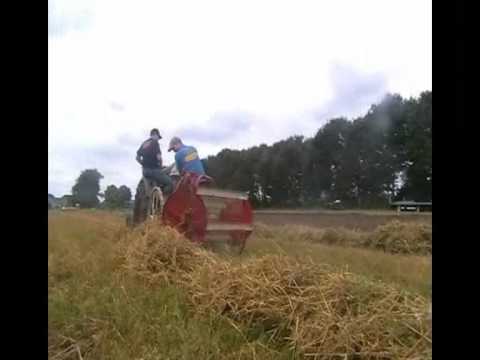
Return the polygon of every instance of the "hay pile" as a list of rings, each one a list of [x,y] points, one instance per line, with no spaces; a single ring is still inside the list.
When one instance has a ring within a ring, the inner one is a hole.
[[[125,269],[132,273],[150,281],[155,282],[159,278],[168,282],[176,281],[178,277],[184,274],[189,273],[209,262],[216,261],[214,256],[205,250],[187,240],[173,228],[163,227],[153,224],[148,224],[137,228],[126,236],[120,245],[119,250],[120,255],[123,259]]]
[[[421,223],[393,221],[392,222],[379,226],[372,232],[364,232],[343,228],[337,228],[315,229],[310,227],[285,225],[286,226],[273,227],[260,224],[256,225],[255,230],[256,236],[268,239],[291,241],[301,241],[331,245],[361,247],[381,250],[390,253],[426,255],[431,254],[432,250],[432,230],[431,225]]]
[[[386,251],[392,253],[415,254],[420,254],[422,255],[431,254],[432,250],[432,229],[429,225],[421,223],[406,223],[398,221],[394,221],[387,224],[380,226],[372,233],[367,236],[364,242],[366,246]]]
[[[365,358],[401,358],[421,353],[423,358],[428,357],[430,350],[429,329],[423,315],[428,305],[424,298],[403,293],[384,284],[371,282],[351,273],[334,271],[330,268],[307,262],[300,263],[286,256],[267,256],[235,265],[225,262],[213,263],[205,268],[190,274],[189,281],[185,284],[195,308],[204,313],[212,311],[227,316],[248,328],[259,328],[267,332],[272,340],[282,343],[288,342],[302,354],[316,354],[318,358],[333,358],[348,355],[361,355]]]
[[[241,263],[233,265],[226,261],[211,264],[189,275],[187,286],[191,299],[199,311],[206,313],[212,309],[219,313],[226,314],[232,319],[251,325],[260,325],[267,330],[278,329],[294,320],[297,313],[307,311],[313,293],[317,291],[318,280],[330,276],[325,267],[314,267],[310,264],[291,261],[288,257],[272,255],[259,258],[253,258]]]
[[[127,252],[125,268],[152,280],[165,279],[178,285],[186,290],[190,302],[196,311],[207,314],[213,312],[225,316],[249,331],[267,333],[274,344],[291,346],[300,355],[321,359],[348,358],[374,359],[431,358],[430,329],[425,315],[429,304],[423,297],[412,295],[378,282],[371,282],[360,276],[346,272],[339,271],[307,261],[298,261],[287,256],[271,255],[235,263],[230,262],[205,251],[190,243],[173,230],[148,227],[130,237]]]

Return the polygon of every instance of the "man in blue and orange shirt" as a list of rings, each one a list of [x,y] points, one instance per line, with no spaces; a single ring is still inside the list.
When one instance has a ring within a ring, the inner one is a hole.
[[[181,140],[181,139],[177,137],[173,137],[170,142],[169,146],[168,151],[175,151],[175,160],[177,168],[180,174],[183,175],[184,172],[190,172],[195,173],[200,175],[204,175],[205,171],[202,163],[199,157],[197,150],[192,146],[184,145]]]

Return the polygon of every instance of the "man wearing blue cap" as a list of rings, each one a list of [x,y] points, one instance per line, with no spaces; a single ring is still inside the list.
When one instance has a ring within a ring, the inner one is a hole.
[[[173,137],[170,142],[169,146],[168,151],[175,151],[175,160],[178,170],[181,175],[185,172],[195,173],[200,175],[204,175],[205,171],[202,163],[199,157],[197,150],[192,146],[184,145],[181,140],[181,139],[177,137]]]

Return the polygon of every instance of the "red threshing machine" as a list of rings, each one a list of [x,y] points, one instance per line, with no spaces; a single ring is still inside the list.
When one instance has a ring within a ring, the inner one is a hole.
[[[229,249],[239,253],[244,249],[246,241],[253,229],[252,225],[253,221],[252,209],[246,193],[217,189],[212,178],[208,176],[191,173],[185,173],[179,180],[173,192],[165,202],[161,189],[154,184],[150,179],[144,178],[140,181],[135,198],[135,205],[132,223],[137,224],[149,218],[175,228],[192,241],[203,245],[214,242],[223,242]]]

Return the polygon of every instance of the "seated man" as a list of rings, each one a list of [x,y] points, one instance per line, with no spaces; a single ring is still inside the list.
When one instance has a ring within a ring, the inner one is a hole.
[[[173,137],[170,142],[168,151],[175,151],[175,159],[176,165],[178,170],[181,175],[186,172],[190,172],[195,173],[200,175],[204,175],[205,173],[203,165],[198,155],[197,151],[194,147],[185,145],[182,143],[181,139],[177,137]]]
[[[159,139],[161,139],[158,129],[152,129],[150,133],[150,138],[144,141],[137,152],[136,160],[142,165],[143,176],[155,180],[157,185],[162,187],[164,195],[169,195],[173,190],[173,185],[169,176],[162,171],[162,161],[161,152],[159,144]]]

